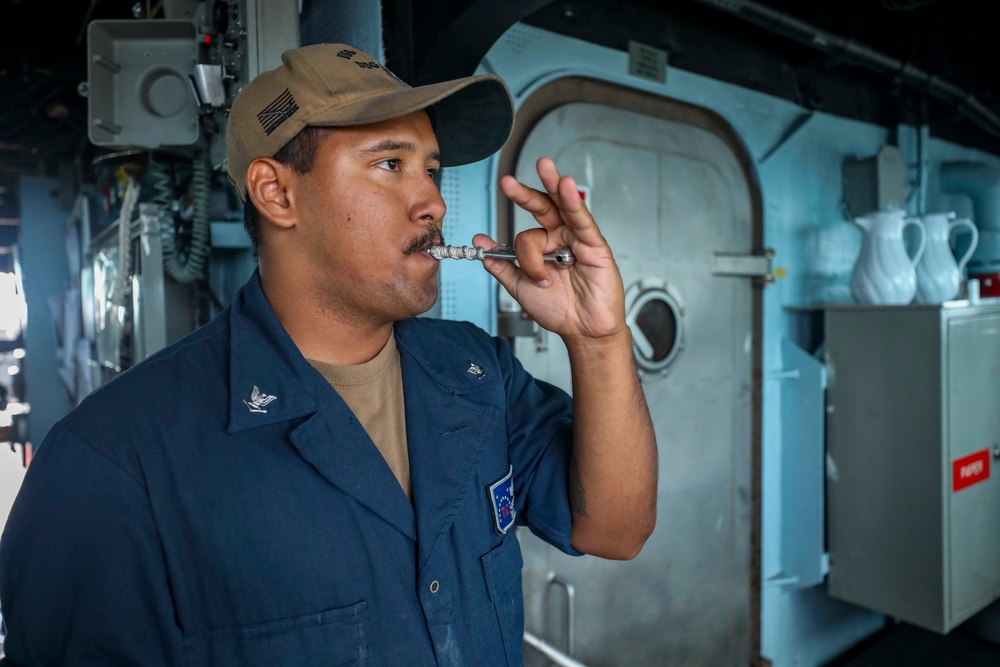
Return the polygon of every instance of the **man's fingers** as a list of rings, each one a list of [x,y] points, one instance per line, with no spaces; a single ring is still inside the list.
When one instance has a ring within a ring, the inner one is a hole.
[[[559,180],[558,187],[562,203],[563,219],[578,240],[589,246],[599,246],[604,245],[605,241],[594,219],[581,196],[575,180],[567,175]]]
[[[561,176],[553,160],[547,157],[542,157],[537,160],[536,165],[536,169],[543,186],[552,199],[562,208],[561,196],[559,192],[559,185]]]
[[[513,262],[485,257],[482,262],[484,267],[508,292],[512,297],[516,298],[516,285],[519,279],[521,272]],[[485,234],[476,234],[472,241],[473,246],[491,249],[498,244]]]
[[[500,187],[504,194],[520,207],[531,214],[544,229],[550,232],[563,227],[572,236],[563,236],[563,243],[569,243],[571,238],[588,246],[598,248],[607,245],[581,196],[574,177],[560,175],[553,160],[544,156],[537,161],[536,166],[539,176],[546,193],[528,187],[511,176],[504,176],[500,181]],[[541,279],[534,266],[521,264],[525,271],[536,282]]]
[[[536,166],[539,176],[551,199],[560,210],[562,222],[570,228],[578,240],[593,246],[602,245],[604,241],[594,220],[582,198],[575,179],[570,176],[561,176],[552,158],[542,157],[537,161]]]
[[[547,229],[555,229],[562,225],[563,221],[558,207],[547,194],[526,186],[518,181],[512,176],[507,175],[500,179],[500,187],[506,196],[518,206],[532,215],[540,225]]]
[[[513,261],[488,258],[483,259],[484,267],[510,291],[516,282],[525,277],[543,288],[552,282],[543,255],[546,245],[546,233],[544,229],[536,228],[519,233],[514,240],[514,250],[517,257],[517,265]],[[497,244],[485,234],[477,234],[473,239],[473,246],[490,249]]]
[[[540,286],[546,286],[551,282],[543,256],[547,243],[547,232],[539,227],[519,233],[514,240],[514,248],[520,268],[527,277]]]

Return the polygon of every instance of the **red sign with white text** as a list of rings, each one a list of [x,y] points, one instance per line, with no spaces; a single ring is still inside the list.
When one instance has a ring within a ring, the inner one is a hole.
[[[980,451],[953,461],[953,491],[956,492],[988,479],[990,475],[990,449]]]

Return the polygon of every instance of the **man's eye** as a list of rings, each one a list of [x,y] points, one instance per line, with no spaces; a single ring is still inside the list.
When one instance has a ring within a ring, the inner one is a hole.
[[[426,170],[428,175],[433,179],[438,175],[439,171],[437,168],[429,168]]]
[[[397,171],[399,166],[399,159],[388,159],[377,163],[378,167],[391,171]]]

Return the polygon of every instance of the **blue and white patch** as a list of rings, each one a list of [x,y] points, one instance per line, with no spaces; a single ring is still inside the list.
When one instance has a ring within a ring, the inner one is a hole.
[[[489,486],[488,490],[494,517],[495,526],[499,534],[505,535],[514,522],[516,514],[514,506],[514,492],[512,475],[513,471],[511,466],[506,476]]]

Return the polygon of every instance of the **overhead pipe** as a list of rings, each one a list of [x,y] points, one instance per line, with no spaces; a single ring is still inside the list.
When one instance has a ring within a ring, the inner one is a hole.
[[[990,135],[1000,138],[1000,117],[969,92],[908,62],[892,57],[851,39],[840,36],[779,11],[749,0],[694,0],[702,4],[717,8],[760,27],[835,57],[840,57],[855,64],[896,79],[903,84],[924,92],[961,108],[971,120]]]

